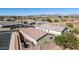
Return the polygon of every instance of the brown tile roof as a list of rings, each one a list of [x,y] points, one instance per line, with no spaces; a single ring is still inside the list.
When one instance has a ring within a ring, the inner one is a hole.
[[[23,31],[23,33],[27,34],[27,35],[36,40],[40,39],[42,37],[47,34],[47,33],[34,28],[33,28],[29,27],[31,28],[23,28],[19,30]]]

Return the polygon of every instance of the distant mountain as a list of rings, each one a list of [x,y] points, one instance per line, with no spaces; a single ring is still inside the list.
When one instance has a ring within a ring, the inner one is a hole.
[[[79,14],[70,14],[67,16],[79,16]]]
[[[64,16],[61,14],[41,14],[39,15],[33,15],[36,16]]]
[[[68,15],[60,14],[40,14],[40,16],[79,16],[79,14],[66,14]]]
[[[39,15],[50,16],[59,16],[63,14],[41,14]]]

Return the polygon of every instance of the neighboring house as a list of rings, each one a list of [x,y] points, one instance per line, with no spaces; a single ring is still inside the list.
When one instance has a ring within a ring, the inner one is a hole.
[[[34,21],[29,24],[34,25],[41,25],[49,23],[50,22],[44,21]]]
[[[8,21],[15,21],[17,19],[13,18],[9,18]]]
[[[1,22],[0,24],[0,28],[8,28],[12,29],[19,28],[23,28],[26,27],[24,28],[29,27],[33,27],[33,26],[26,24],[19,23],[11,22]]]
[[[4,18],[1,20],[6,21],[15,21],[17,19],[13,18]]]
[[[4,18],[3,21],[7,21],[9,19]]]
[[[43,25],[34,27],[37,29],[44,31],[48,33],[53,34],[57,36],[58,35],[60,35],[66,32],[67,32],[68,29],[64,26],[57,24],[45,24]]]

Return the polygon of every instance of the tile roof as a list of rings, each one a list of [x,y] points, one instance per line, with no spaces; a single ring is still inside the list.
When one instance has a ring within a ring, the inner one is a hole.
[[[19,23],[0,23],[0,27],[5,26],[17,25],[22,25]]]
[[[47,33],[34,28],[28,27],[30,28],[23,28],[19,30],[23,31],[23,33],[24,33],[32,38],[36,40],[40,39],[42,37],[47,34]]]
[[[32,22],[41,23],[50,23],[47,21],[34,21]]]
[[[44,24],[46,25],[38,26],[37,25],[38,28],[50,30],[54,31],[61,32],[65,29],[65,26],[57,24]]]

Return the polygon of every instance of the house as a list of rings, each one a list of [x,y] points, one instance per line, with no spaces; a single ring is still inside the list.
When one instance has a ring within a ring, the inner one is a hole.
[[[9,20],[5,18],[1,20],[5,21]]]
[[[19,29],[19,33],[21,42],[22,49],[26,50],[24,49],[28,50],[29,48],[31,50],[36,49],[40,49],[38,48],[42,49],[39,47],[47,42],[49,42],[53,40],[54,36],[54,35],[49,34],[43,31],[30,27],[28,28],[23,28]]]
[[[37,29],[44,31],[48,33],[53,34],[57,36],[58,35],[60,35],[66,32],[67,32],[68,28],[65,27],[65,26],[58,24],[45,24],[43,25],[34,27]]]
[[[13,29],[26,27],[33,27],[33,26],[26,24],[19,23],[7,21],[3,22],[0,22],[0,26],[1,30],[3,28],[8,28]]]
[[[3,21],[5,22],[0,22],[0,27],[9,27],[14,25],[18,25],[22,23],[18,23],[7,21]]]
[[[17,19],[13,18],[10,18],[6,21],[15,21]]]
[[[31,28],[22,28],[19,30],[22,35],[23,35],[25,39],[26,41],[27,39],[26,44],[28,40],[29,41],[33,43],[35,45],[37,45],[37,41],[41,38],[47,34],[47,33],[34,28],[30,27]]]
[[[41,49],[40,46],[41,46],[47,42],[51,41],[53,39],[53,35],[47,33],[43,31],[36,29],[32,27],[27,27],[29,28],[19,28],[19,30],[15,30],[3,31],[0,32],[0,49],[3,50],[20,50],[27,49],[25,50],[30,49],[32,50],[33,49]]]
[[[50,22],[44,21],[33,21],[29,24],[34,25],[41,25],[49,23]]]

